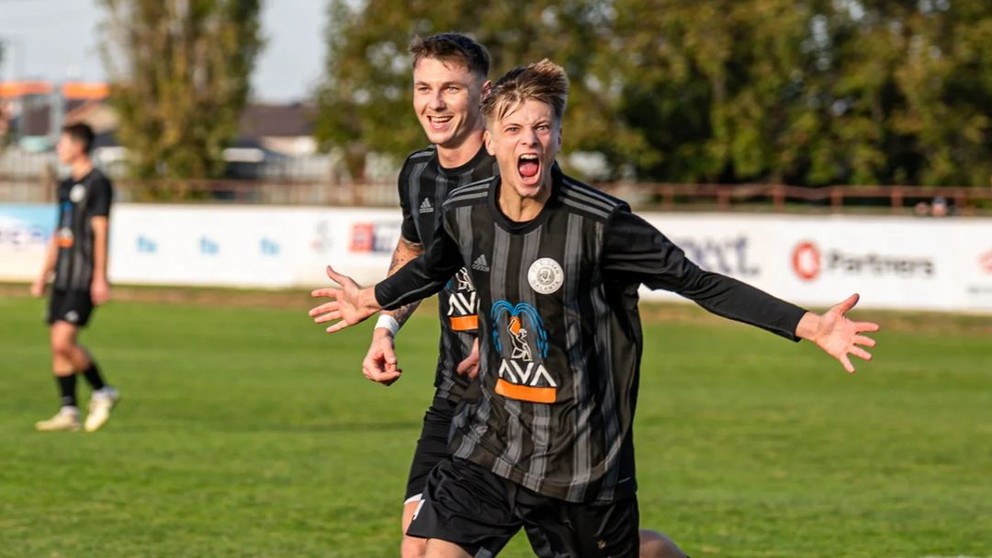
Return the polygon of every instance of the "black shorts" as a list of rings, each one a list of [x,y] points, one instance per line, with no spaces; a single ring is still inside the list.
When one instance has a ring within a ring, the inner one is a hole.
[[[541,495],[496,475],[487,469],[462,459],[456,458],[439,463],[429,475],[423,502],[408,531],[411,536],[444,540],[458,545],[475,557],[495,556],[521,528],[526,528],[536,554],[543,557],[590,557],[637,558],[639,550],[639,516],[636,496],[614,501],[573,503]]]
[[[423,493],[428,476],[437,463],[450,459],[449,440],[451,427],[457,404],[444,398],[435,396],[430,407],[425,413],[421,435],[418,441],[410,468],[404,504],[418,501]]]
[[[89,291],[61,290],[52,290],[46,320],[47,324],[51,325],[58,321],[63,321],[84,328],[88,323],[95,308]]]

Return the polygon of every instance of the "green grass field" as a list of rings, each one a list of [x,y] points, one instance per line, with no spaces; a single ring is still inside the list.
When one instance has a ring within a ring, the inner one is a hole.
[[[125,398],[106,429],[96,434],[39,434],[32,424],[56,411],[55,387],[49,376],[42,301],[6,296],[0,306],[0,557],[372,557],[397,555],[399,514],[408,464],[430,394],[436,337],[430,309],[423,309],[401,335],[399,354],[407,376],[389,389],[367,382],[358,371],[371,324],[332,338],[308,322],[305,296],[273,308],[120,301],[100,310],[84,339]],[[899,325],[877,335],[876,360],[852,377],[809,344],[794,345],[763,332],[709,318],[692,308],[647,308],[643,378],[636,425],[642,525],[667,531],[694,557],[900,557],[992,555],[992,337],[988,319],[887,315],[880,321]],[[504,556],[529,556],[526,545],[518,539]]]

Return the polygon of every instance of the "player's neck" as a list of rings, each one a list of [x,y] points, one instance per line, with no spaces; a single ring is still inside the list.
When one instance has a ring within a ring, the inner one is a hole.
[[[456,168],[466,164],[473,159],[482,147],[483,141],[484,130],[481,128],[471,132],[460,144],[454,147],[437,146],[438,161],[441,167],[447,169]]]
[[[72,163],[70,167],[71,177],[76,180],[82,179],[94,169],[91,159],[88,157],[82,157]]]
[[[520,196],[512,187],[504,185],[500,188],[498,201],[501,212],[511,221],[519,223],[531,221],[538,217],[549,199],[552,191],[552,182],[549,177],[537,195],[532,197]]]

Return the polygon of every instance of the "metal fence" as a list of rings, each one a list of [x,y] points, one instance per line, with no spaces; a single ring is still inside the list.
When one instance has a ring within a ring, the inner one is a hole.
[[[760,184],[730,185],[641,183],[599,183],[598,187],[626,200],[638,209],[797,212],[852,212],[924,214],[936,199],[954,215],[992,215],[992,187],[846,186],[806,187]],[[161,202],[392,207],[398,204],[397,188],[387,161],[376,162],[370,183],[352,183],[340,172],[337,163],[325,154],[308,158],[267,161],[264,165],[249,169],[237,167],[236,179],[165,181],[115,180],[118,202]],[[0,202],[13,203],[52,202],[58,180],[53,153],[13,153],[9,150],[0,155]],[[100,164],[113,175],[121,176],[119,166],[112,156]]]

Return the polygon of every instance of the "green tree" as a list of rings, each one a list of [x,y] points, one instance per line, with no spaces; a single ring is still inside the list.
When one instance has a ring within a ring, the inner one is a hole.
[[[240,117],[249,93],[249,79],[263,42],[260,35],[260,0],[102,0],[109,16],[105,24],[107,38],[103,49],[105,65],[112,80],[110,101],[119,114],[118,140],[128,149],[133,176],[140,178],[199,178],[216,176],[223,171],[222,150],[235,135]]]
[[[468,0],[437,2],[426,0],[370,0],[360,3],[344,0],[331,0],[328,10],[330,23],[326,31],[327,57],[325,78],[316,95],[320,110],[315,134],[324,145],[343,147],[352,174],[360,180],[366,153],[376,151],[400,157],[423,145],[425,140],[411,109],[411,67],[407,49],[412,37],[448,31],[466,32],[487,46],[494,60],[491,74],[493,78],[518,65],[549,57],[566,68],[573,80],[564,126],[566,149],[600,150],[614,144],[603,140],[608,135],[617,143],[632,139],[614,108],[618,101],[609,82],[597,79],[604,61],[591,46],[610,41],[609,14],[603,2],[591,0],[553,1],[549,0],[478,3]]]
[[[454,30],[469,32],[492,50],[495,76],[513,66],[547,56],[566,67],[573,83],[565,125],[566,149],[602,152],[615,176],[633,168],[638,179],[672,182],[779,182],[813,186],[829,184],[988,184],[992,169],[992,3],[982,0],[713,0],[589,0],[486,3],[379,0],[331,0],[327,78],[318,95],[321,113],[318,135],[325,143],[348,147],[357,169],[368,150],[402,154],[424,141],[409,111],[409,61],[404,49],[412,35]]]

